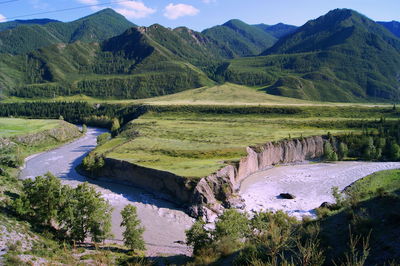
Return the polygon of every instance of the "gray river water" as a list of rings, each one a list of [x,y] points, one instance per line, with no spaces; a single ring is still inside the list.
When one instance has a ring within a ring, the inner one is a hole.
[[[191,252],[186,246],[178,243],[178,241],[185,241],[185,230],[191,227],[194,221],[184,211],[173,204],[164,200],[158,198],[154,195],[140,189],[125,185],[113,183],[106,180],[93,180],[80,175],[75,171],[75,167],[80,164],[85,155],[90,151],[95,148],[97,136],[105,132],[105,130],[96,128],[88,128],[87,134],[83,137],[59,148],[33,156],[27,158],[26,163],[20,174],[20,178],[32,178],[50,172],[60,178],[64,184],[75,186],[86,181],[91,184],[107,199],[114,209],[112,217],[113,222],[112,231],[115,238],[108,240],[112,242],[121,243],[122,239],[122,228],[120,227],[121,219],[120,212],[127,204],[131,204],[137,207],[138,215],[145,229],[144,238],[147,245],[147,255],[152,256],[163,254],[184,254],[189,255]]]

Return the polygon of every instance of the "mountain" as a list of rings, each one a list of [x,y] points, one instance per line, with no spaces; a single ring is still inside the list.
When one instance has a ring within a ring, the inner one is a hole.
[[[217,26],[207,29],[202,32],[205,36],[213,40],[221,46],[225,47],[233,57],[249,56],[258,54],[266,49],[270,47],[276,42],[276,38],[257,27],[247,24],[242,21],[235,19],[227,22],[222,25]]]
[[[390,22],[376,22],[379,24],[383,26],[393,33],[396,36],[400,38],[400,22],[396,21],[392,21]]]
[[[400,40],[382,26],[354,11],[347,9],[336,9],[314,20],[308,22],[294,32],[282,38],[272,47],[263,52],[261,57],[234,60],[221,74],[228,78],[232,82],[254,85],[266,85],[265,90],[273,94],[311,100],[335,101],[390,100],[398,100],[400,85]]]
[[[293,32],[298,28],[297,26],[289,25],[281,23],[279,23],[274,25],[258,24],[252,26],[254,26],[261,29],[271,35],[278,39],[279,39]]]
[[[129,28],[135,26],[124,17],[111,9],[105,9],[91,15],[68,23],[59,22],[39,23],[20,23],[16,26],[0,32],[0,53],[23,54],[39,48],[58,43],[71,43],[79,40],[85,42],[95,42],[102,41],[113,36],[120,34]],[[8,27],[13,24],[6,24],[2,23],[3,27]]]
[[[43,18],[45,19],[40,19],[22,20],[17,20],[6,22],[4,22],[0,23],[0,31],[3,31],[9,29],[15,28],[21,25],[44,25],[53,22],[60,22],[60,21],[49,19]]]
[[[70,96],[80,94],[94,97],[113,98],[145,98],[169,94],[192,88],[196,88],[213,84],[201,70],[190,62],[198,62],[199,54],[189,55],[195,50],[175,32],[159,25],[155,25],[148,27],[131,27],[120,35],[110,38],[100,43],[87,43],[79,41],[69,44],[60,43],[49,46],[21,55],[4,54],[0,59],[0,87],[4,94],[21,97],[36,98],[51,98],[55,96]],[[170,46],[164,46],[163,40]]]

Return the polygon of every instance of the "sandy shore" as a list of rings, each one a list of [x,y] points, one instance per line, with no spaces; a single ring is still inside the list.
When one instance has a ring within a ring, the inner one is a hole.
[[[282,210],[296,217],[309,216],[315,217],[315,213],[314,209],[318,207],[324,202],[334,202],[331,192],[332,187],[337,186],[341,191],[347,186],[360,179],[377,171],[400,168],[400,162],[339,162],[335,163],[317,163],[286,166],[279,166],[263,171],[254,174],[243,181],[240,191],[240,194],[245,201],[247,211],[276,210]],[[279,198],[280,193],[292,193],[296,198],[292,200]]]

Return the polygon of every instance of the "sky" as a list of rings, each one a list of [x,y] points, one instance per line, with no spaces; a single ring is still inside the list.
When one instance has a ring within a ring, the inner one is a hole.
[[[270,25],[280,22],[299,26],[336,8],[351,8],[376,21],[388,21],[395,20],[400,21],[400,0],[136,0],[47,0],[0,0],[0,22],[18,19],[49,18],[64,21],[71,21],[98,11],[104,8],[109,7],[122,14],[128,19],[137,25],[146,26],[156,23],[173,28],[180,26],[185,26],[199,31],[213,26],[222,24],[231,19],[239,19],[250,24],[264,23]]]

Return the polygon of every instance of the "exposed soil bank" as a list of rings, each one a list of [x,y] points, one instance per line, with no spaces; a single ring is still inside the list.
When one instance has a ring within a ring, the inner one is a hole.
[[[338,162],[336,163],[328,163],[306,164],[276,167],[253,174],[243,181],[240,191],[240,195],[245,201],[247,211],[276,210],[283,210],[288,213],[299,218],[303,216],[315,216],[314,209],[318,207],[324,202],[334,202],[331,191],[332,187],[336,186],[341,191],[354,182],[366,176],[378,171],[400,168],[400,162]],[[279,197],[280,193],[288,193],[292,194],[297,198],[290,200]]]
[[[115,238],[109,241],[119,242],[122,241],[122,229],[120,226],[121,219],[120,212],[126,204],[132,204],[137,207],[138,215],[146,229],[144,236],[147,246],[149,256],[154,256],[160,254],[191,254],[191,251],[184,245],[175,242],[178,241],[185,241],[185,230],[189,228],[193,224],[193,219],[175,205],[170,202],[158,198],[144,190],[121,184],[113,183],[106,180],[93,180],[80,175],[75,171],[75,167],[80,164],[85,155],[96,146],[96,137],[106,131],[101,129],[89,128],[86,136],[54,150],[40,154],[26,161],[26,166],[21,172],[21,178],[30,178],[44,174],[49,171],[61,178],[63,183],[75,186],[83,182],[89,182],[108,200],[114,209],[112,217],[112,231]]]

